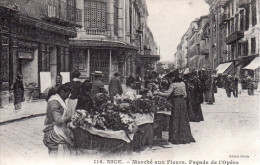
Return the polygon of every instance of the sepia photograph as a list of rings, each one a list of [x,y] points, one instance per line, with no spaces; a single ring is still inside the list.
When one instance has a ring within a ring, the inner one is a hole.
[[[182,165],[260,165],[260,53],[260,0],[0,0],[0,165]]]

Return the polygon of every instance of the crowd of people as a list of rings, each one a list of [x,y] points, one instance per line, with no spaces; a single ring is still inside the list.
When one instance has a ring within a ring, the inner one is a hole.
[[[217,93],[217,87],[224,87],[226,90],[228,98],[233,92],[234,97],[238,97],[239,89],[239,80],[237,77],[223,76],[216,76],[216,72],[203,70],[185,74],[180,73],[179,70],[175,70],[160,78],[156,72],[153,72],[149,78],[145,80],[144,86],[142,86],[142,80],[140,76],[135,77],[131,76],[126,80],[126,87],[136,91],[137,94],[142,95],[147,95],[167,97],[168,101],[172,104],[169,127],[169,136],[168,141],[174,144],[184,144],[194,142],[196,142],[191,133],[190,122],[200,122],[204,121],[201,105],[204,101],[208,104],[214,104],[215,100],[214,94]],[[123,89],[120,80],[120,75],[116,72],[111,79],[107,91],[102,80],[103,73],[99,71],[94,72],[94,81],[86,80],[82,83],[79,78],[81,75],[79,71],[74,71],[72,74],[72,81],[62,85],[62,76],[58,75],[56,79],[56,84],[50,89],[46,98],[48,102],[44,133],[44,144],[48,147],[50,155],[57,154],[59,146],[60,145],[64,146],[61,148],[70,148],[74,146],[73,141],[73,135],[66,125],[70,120],[76,109],[83,109],[85,110],[92,109],[93,105],[92,101],[96,94],[101,93],[105,93],[109,95],[111,103],[114,101],[114,96],[123,94]]]

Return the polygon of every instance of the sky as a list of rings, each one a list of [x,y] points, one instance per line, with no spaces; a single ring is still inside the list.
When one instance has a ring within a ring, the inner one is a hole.
[[[183,35],[188,29],[191,22],[197,18],[203,15],[207,15],[209,12],[209,7],[204,0],[146,0],[149,15],[148,18],[148,24],[154,36],[155,41],[160,48],[161,61],[173,61],[174,57],[174,53],[176,52],[177,46],[180,42]]]

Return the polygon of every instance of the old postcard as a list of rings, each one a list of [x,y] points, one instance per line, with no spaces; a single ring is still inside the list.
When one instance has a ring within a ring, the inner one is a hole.
[[[260,131],[259,127],[260,65],[260,0],[0,0],[0,148],[0,165],[65,165],[69,164],[116,165],[174,165],[178,164],[195,165],[260,165]]]

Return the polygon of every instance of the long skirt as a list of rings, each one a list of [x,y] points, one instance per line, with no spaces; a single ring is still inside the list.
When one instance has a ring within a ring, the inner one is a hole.
[[[204,121],[202,110],[201,108],[201,104],[197,101],[196,102],[196,98],[191,98],[189,103],[188,114],[190,123],[191,122],[197,122]]]
[[[195,141],[191,133],[191,132],[188,115],[186,107],[186,100],[183,98],[175,98],[171,99],[173,106],[171,113],[169,128],[169,142],[171,142],[174,144],[184,144],[192,142],[196,142]]]
[[[22,107],[23,98],[24,98],[22,94],[14,94],[14,102],[15,110],[21,109]]]
[[[57,135],[53,128],[53,126],[48,126],[43,130],[44,134],[43,142],[46,147],[48,148],[48,152],[50,156],[68,156],[73,155],[73,150],[67,142],[62,139],[59,135]]]

